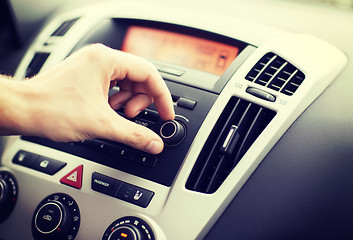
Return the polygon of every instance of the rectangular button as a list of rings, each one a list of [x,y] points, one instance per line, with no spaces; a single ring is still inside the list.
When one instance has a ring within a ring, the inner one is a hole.
[[[126,183],[123,183],[123,184],[118,192],[117,197],[117,198],[142,207],[145,208],[147,207],[151,200],[154,195],[154,192]]]
[[[88,140],[83,140],[78,142],[74,142],[74,144],[75,144],[86,147],[87,148],[91,148],[95,147],[94,139],[86,139]]]
[[[91,186],[92,190],[94,190],[107,195],[115,197],[122,184],[122,182],[113,178],[95,172],[93,173],[92,174],[92,181]]]
[[[155,122],[159,120],[159,116],[157,112],[147,109],[146,109],[142,111],[137,115],[137,119],[138,118],[146,120],[153,122]]]
[[[157,70],[160,72],[171,74],[176,76],[180,76],[184,74],[185,71],[183,70],[176,69],[164,66],[156,65]]]
[[[36,162],[33,167],[33,169],[37,170],[44,173],[51,175],[53,175],[65,166],[67,163],[49,158],[43,156],[39,156],[38,160]]]
[[[133,151],[125,147],[119,146],[114,146],[111,151],[111,152],[113,155],[121,157],[128,160],[132,159],[133,155]]]
[[[108,153],[110,154],[114,150],[114,146],[113,145],[106,142],[105,142],[98,140],[94,140],[94,149],[101,152]]]
[[[13,163],[21,165],[26,167],[33,168],[39,156],[37,155],[26,151],[20,150],[20,152],[19,150],[15,156],[12,161]]]
[[[140,152],[142,153],[136,153],[134,157],[133,156],[133,161],[150,167],[154,167],[157,161],[157,157],[154,155],[149,154]]]
[[[192,110],[193,110],[197,102],[193,100],[188,99],[181,97],[177,102],[177,106],[185,108]]]

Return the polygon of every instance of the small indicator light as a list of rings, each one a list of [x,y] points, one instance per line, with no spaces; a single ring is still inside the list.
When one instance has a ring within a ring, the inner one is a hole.
[[[121,233],[121,237],[127,238],[128,236],[129,235],[125,233]]]

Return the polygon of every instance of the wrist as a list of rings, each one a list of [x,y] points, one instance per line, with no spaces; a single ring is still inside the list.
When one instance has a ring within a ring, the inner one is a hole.
[[[28,101],[25,100],[30,93],[25,89],[24,82],[11,80],[8,77],[0,76],[0,113],[0,135],[12,135],[23,134],[27,121],[29,117],[28,110]]]

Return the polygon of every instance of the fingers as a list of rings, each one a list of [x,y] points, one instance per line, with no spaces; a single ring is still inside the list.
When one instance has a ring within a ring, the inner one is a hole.
[[[130,91],[122,91],[122,90],[117,93],[113,95],[109,98],[109,103],[112,109],[117,110],[123,106],[124,106],[127,101],[131,98],[132,98],[132,92]]]
[[[105,133],[104,136],[96,136],[98,137],[102,137],[125,144],[134,148],[153,154],[157,154],[162,151],[164,146],[163,142],[159,136],[148,128],[142,126],[132,122],[118,115],[113,112],[112,115],[112,119],[114,119],[113,126],[109,131],[109,133]]]
[[[153,99],[149,96],[145,94],[139,94],[137,95],[136,95],[128,101],[125,105],[125,115],[129,118],[135,117],[137,115],[143,110],[153,103]]]
[[[171,95],[164,81],[156,69],[152,64],[141,58],[119,51],[114,50],[111,54],[112,60],[112,71],[111,78],[113,79],[122,80],[126,79],[135,83],[136,84],[132,84],[126,81],[124,81],[119,85],[122,90],[128,90],[133,91],[134,94],[145,94],[153,98],[153,102],[154,101],[161,118],[164,120],[174,119],[174,114],[175,116]],[[135,89],[130,89],[133,87]]]

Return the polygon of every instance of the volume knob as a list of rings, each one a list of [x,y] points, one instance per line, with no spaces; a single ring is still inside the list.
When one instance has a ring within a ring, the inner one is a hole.
[[[181,143],[184,139],[186,134],[186,130],[185,126],[181,123],[175,120],[170,120],[165,122],[164,122],[160,129],[160,135],[166,145],[171,146],[177,145],[177,144]]]

